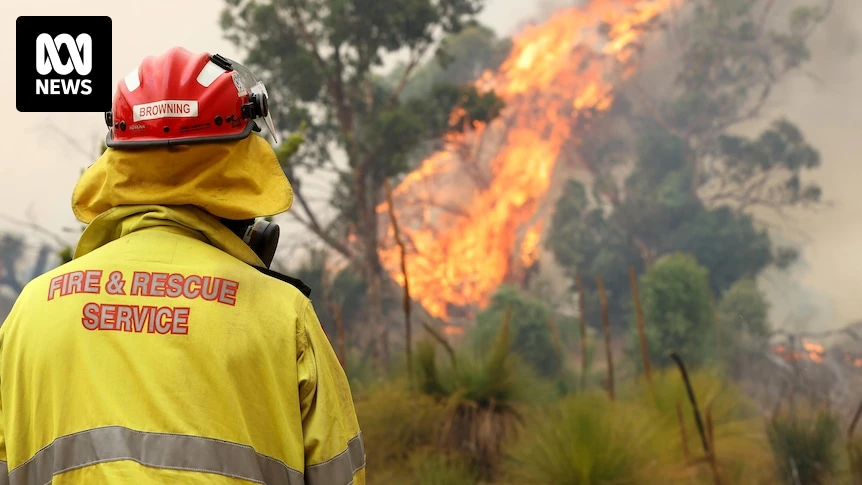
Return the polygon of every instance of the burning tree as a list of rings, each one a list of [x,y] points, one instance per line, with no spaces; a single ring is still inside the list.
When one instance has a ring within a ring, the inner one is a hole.
[[[483,0],[422,0],[406,4],[400,0],[345,2],[334,0],[293,0],[275,1],[229,0],[221,21],[229,39],[247,51],[247,63],[257,69],[271,88],[273,115],[281,127],[293,131],[306,124],[306,140],[299,155],[284,167],[294,186],[298,208],[290,213],[333,249],[362,270],[367,287],[368,314],[377,361],[381,364],[388,360],[386,325],[382,309],[383,271],[378,253],[380,222],[374,209],[381,202],[383,181],[408,169],[410,156],[425,141],[465,126],[448,123],[448,114],[457,106],[473,121],[487,121],[496,114],[498,103],[492,93],[478,94],[474,88],[442,87],[426,98],[403,99],[401,94],[415,70],[434,50],[442,34],[459,32],[481,8]],[[337,187],[330,202],[339,215],[332,221],[322,219],[307,194],[314,178],[334,180]],[[409,59],[396,82],[391,85],[373,73],[383,65],[384,55],[401,52]]]
[[[779,118],[753,139],[732,133],[742,123],[764,118],[772,87],[800,68],[809,57],[805,42],[829,9],[829,1],[815,7],[798,2],[690,0],[667,21],[664,58],[647,55],[644,69],[619,87],[625,101],[617,103],[619,115],[603,121],[594,138],[580,148],[592,181],[570,183],[557,205],[549,246],[571,276],[576,272],[602,272],[610,288],[616,323],[624,322],[630,300],[626,270],[630,264],[644,271],[662,254],[677,251],[693,254],[709,271],[712,290],[718,296],[741,278],[752,278],[772,263],[783,267],[792,262],[792,252],[774,247],[768,234],[751,215],[753,209],[781,214],[788,209],[815,205],[820,199],[820,187],[804,182],[805,171],[818,167],[820,156],[791,121]]]
[[[407,234],[410,287],[413,294],[430,314],[443,320],[472,316],[476,306],[484,306],[500,282],[523,280],[539,255],[549,209],[562,180],[556,165],[579,140],[578,133],[613,106],[615,83],[632,75],[644,29],[674,2],[667,0],[643,1],[620,0],[589,2],[582,7],[563,9],[543,24],[530,26],[513,38],[511,51],[497,71],[486,71],[474,84],[481,91],[492,90],[506,102],[506,109],[494,123],[474,123],[475,129],[446,138],[445,147],[426,158],[395,190],[400,225]],[[395,280],[403,285],[405,279],[400,273],[400,255],[390,232],[380,253],[383,264]],[[377,207],[381,218],[387,211],[385,203]]]

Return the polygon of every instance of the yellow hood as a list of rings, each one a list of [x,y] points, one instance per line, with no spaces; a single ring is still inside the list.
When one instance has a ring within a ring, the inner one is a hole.
[[[138,150],[118,150],[109,148],[82,176],[73,191],[72,206],[75,216],[84,223],[91,223],[99,214],[116,207],[130,205],[195,206],[217,217],[237,220],[274,215],[288,210],[293,202],[293,191],[270,145],[261,136],[253,135],[235,142],[177,146]]]
[[[189,235],[209,244],[248,264],[260,267],[265,266],[256,254],[236,235],[209,213],[193,206],[179,206],[171,207],[142,205],[112,208],[93,219],[80,237],[74,256],[76,259],[130,233],[143,229],[157,227],[162,230]]]

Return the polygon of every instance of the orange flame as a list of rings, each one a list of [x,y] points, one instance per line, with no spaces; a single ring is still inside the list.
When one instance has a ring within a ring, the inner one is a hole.
[[[776,345],[773,349],[776,353],[782,356],[786,361],[791,362],[805,360],[819,364],[825,362],[826,352],[824,345],[805,339],[801,339],[802,349],[797,351],[789,352],[785,346],[781,345]]]
[[[537,224],[528,229],[521,244],[520,259],[524,267],[529,267],[534,263],[538,256],[538,250],[537,246],[539,242],[540,234],[542,226],[542,221],[539,221]]]
[[[542,25],[528,27],[515,37],[510,55],[496,73],[486,72],[475,82],[478,89],[491,89],[507,103],[503,115],[490,126],[479,126],[472,134],[447,136],[447,148],[429,157],[394,190],[401,226],[409,244],[408,264],[411,292],[431,315],[448,320],[450,307],[483,306],[497,286],[509,277],[513,264],[531,265],[538,256],[542,220],[535,221],[537,208],[548,190],[555,165],[563,147],[571,141],[577,121],[609,109],[614,100],[614,83],[633,72],[630,67],[619,74],[620,63],[629,63],[644,32],[637,27],[654,18],[679,0],[594,0],[584,6],[561,11]],[[384,267],[401,284],[400,253],[393,243],[391,226],[384,246],[379,252]],[[486,174],[475,171],[476,161],[487,164]],[[386,213],[386,203],[380,205],[377,212]],[[616,70],[617,81],[608,74]],[[498,147],[489,154],[488,145]]]

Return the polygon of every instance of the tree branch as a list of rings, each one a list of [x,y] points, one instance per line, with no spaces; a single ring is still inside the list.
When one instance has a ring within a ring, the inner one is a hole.
[[[335,106],[338,120],[347,141],[347,150],[350,155],[355,155],[356,148],[353,139],[353,114],[346,102],[344,94],[342,74],[342,68],[339,50],[336,48],[335,55],[336,71],[334,77],[326,75],[326,83],[327,91]],[[295,0],[286,0],[292,18],[296,24],[296,31],[304,43],[307,50],[311,53],[319,67],[325,72],[329,71],[329,67],[326,61],[320,53],[318,49],[319,42],[311,35],[302,17],[300,9]]]
[[[631,80],[630,84],[633,86],[639,97],[656,122],[658,122],[660,126],[672,134],[684,140],[688,140],[688,135],[673,127],[664,117],[656,105],[636,80]]]
[[[313,212],[307,200],[302,193],[299,183],[294,183],[294,196],[299,202],[308,219],[304,219],[294,212],[288,211],[296,220],[304,225],[312,231],[333,249],[337,251],[348,259],[352,259],[353,255],[349,248],[329,234],[319,222]]]
[[[434,42],[426,41],[417,45],[411,53],[410,59],[398,83],[391,93],[384,106],[387,107],[391,107],[398,98],[408,82],[410,77]]]

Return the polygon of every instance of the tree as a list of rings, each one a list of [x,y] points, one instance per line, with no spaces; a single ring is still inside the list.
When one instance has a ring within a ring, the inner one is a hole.
[[[682,252],[691,254],[709,270],[709,284],[715,296],[719,295],[741,278],[754,277],[776,258],[767,233],[756,228],[750,216],[735,213],[728,208],[708,209],[688,191],[688,179],[682,166],[681,145],[659,137],[647,136],[641,139],[640,156],[633,171],[625,182],[628,196],[614,207],[594,203],[598,196],[591,197],[583,183],[570,180],[557,203],[547,244],[572,281],[579,271],[586,276],[601,274],[607,287],[612,324],[617,328],[627,321],[632,302],[628,268],[633,264],[639,273],[645,271],[663,254]],[[600,322],[599,303],[595,291],[587,290],[586,295],[587,320],[595,325]]]
[[[257,71],[271,89],[273,116],[281,127],[294,131],[302,122],[307,124],[306,141],[298,157],[284,167],[293,184],[300,211],[291,214],[333,249],[361,267],[366,283],[376,360],[381,367],[387,362],[389,350],[382,305],[383,271],[378,254],[380,228],[376,208],[382,200],[383,181],[409,169],[410,155],[423,141],[440,136],[441,123],[432,123],[461,103],[464,96],[441,96],[452,91],[441,90],[438,97],[405,100],[400,97],[413,72],[433,50],[441,35],[459,32],[480,10],[483,0],[417,0],[406,3],[400,0],[281,0],[275,1],[229,0],[221,18],[227,37],[246,52],[246,64]],[[307,191],[324,171],[336,177],[337,186],[329,201],[338,214],[331,222],[317,217]],[[391,87],[372,72],[383,65],[384,55],[402,53],[408,60],[400,79]],[[460,91],[483,107],[469,116],[470,121],[487,121],[494,111],[481,113],[489,105],[500,105],[486,95],[480,95],[470,86]],[[447,131],[464,127],[442,126]]]
[[[819,202],[822,193],[817,185],[804,182],[805,171],[818,167],[821,157],[791,121],[779,117],[757,136],[750,138],[731,132],[739,123],[762,118],[773,86],[801,67],[808,58],[807,38],[829,10],[830,1],[818,8],[768,0],[693,0],[669,27],[666,38],[673,54],[654,68],[672,73],[661,97],[646,93],[635,76],[624,85],[608,118],[595,124],[578,151],[594,179],[590,188],[571,181],[558,202],[547,244],[569,276],[602,274],[608,287],[613,323],[621,323],[631,302],[627,270],[633,264],[640,273],[651,267],[660,256],[677,251],[690,253],[707,269],[715,298],[741,278],[752,278],[772,263],[781,268],[791,264],[797,254],[785,248],[776,247],[751,214],[753,208],[770,209],[779,213],[791,208],[810,206]],[[591,322],[598,322],[598,305],[593,293],[587,294]],[[778,14],[788,14],[788,23],[781,23]]]
[[[444,39],[437,51],[438,62],[429,62],[416,69],[415,75],[410,78],[401,95],[405,99],[426,97],[437,84],[463,85],[478,79],[484,71],[497,69],[505,59],[511,48],[511,39],[498,39],[495,32],[490,28],[477,24],[467,26],[463,30]],[[396,86],[408,65],[402,63],[387,76],[386,80],[391,86]]]
[[[643,105],[668,133],[672,134],[686,146],[686,164],[691,172],[689,188],[709,206],[732,205],[739,213],[754,206],[780,211],[789,207],[810,205],[820,200],[821,193],[818,185],[802,183],[800,172],[817,167],[820,161],[817,151],[807,144],[798,128],[788,120],[779,118],[759,136],[753,139],[729,134],[729,130],[743,122],[761,119],[774,86],[790,74],[799,70],[810,57],[807,40],[830,10],[833,0],[822,0],[819,6],[804,5],[797,1],[779,2],[772,0],[697,0],[688,3],[691,19],[669,25],[669,41],[678,53],[673,95],[657,101],[651,100],[636,83],[632,100]]]
[[[723,294],[717,309],[718,317],[723,339],[732,339],[731,342],[744,338],[761,345],[765,344],[772,331],[768,320],[769,304],[764,294],[753,279],[742,279],[736,283]]]
[[[653,267],[641,277],[640,286],[643,299],[643,308],[646,328],[645,332],[651,360],[660,365],[668,363],[667,351],[677,350],[688,362],[696,365],[707,361],[714,356],[715,342],[711,306],[712,298],[708,280],[708,271],[691,256],[677,253],[660,258]]]

